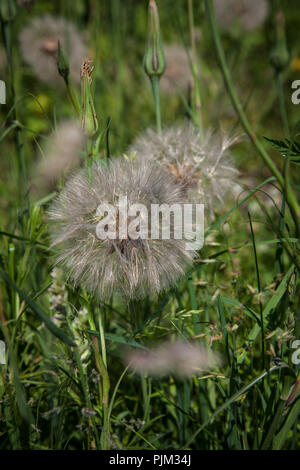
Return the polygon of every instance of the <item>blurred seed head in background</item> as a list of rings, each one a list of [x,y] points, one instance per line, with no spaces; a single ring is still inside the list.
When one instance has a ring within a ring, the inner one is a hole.
[[[45,150],[44,158],[40,160],[36,167],[33,179],[34,192],[41,194],[46,192],[54,188],[58,181],[62,176],[66,176],[69,172],[79,166],[80,162],[80,153],[83,148],[85,140],[84,134],[79,124],[76,120],[66,120],[59,124],[58,128],[51,133],[47,144]]]
[[[269,8],[267,0],[214,0],[214,7],[217,20],[224,30],[230,31],[233,26],[237,25],[246,30],[252,30],[262,25],[268,16]]]
[[[166,44],[164,47],[164,51],[166,63],[166,67],[165,71],[160,80],[160,89],[162,93],[169,95],[177,94],[179,90],[183,93],[187,91],[191,82],[192,73],[189,59],[187,50],[180,44]]]
[[[83,36],[74,24],[62,18],[57,18],[47,14],[47,15],[35,18],[21,32],[19,37],[22,54],[25,61],[31,68],[41,81],[50,84],[63,86],[63,81],[58,72],[57,65],[58,41],[60,41],[62,47],[68,59],[70,70],[70,78],[76,85],[80,85],[80,67],[87,54],[87,48]]]
[[[210,130],[202,134],[192,123],[183,123],[167,128],[160,134],[150,129],[136,139],[127,153],[137,151],[137,157],[147,161],[155,161],[176,178],[183,186],[190,202],[195,203],[203,203],[208,216],[212,219],[214,215],[214,209],[224,203],[225,199],[235,196],[239,186],[237,180],[239,174],[230,155],[230,149],[238,140],[237,136],[230,137],[221,132],[215,134]]]

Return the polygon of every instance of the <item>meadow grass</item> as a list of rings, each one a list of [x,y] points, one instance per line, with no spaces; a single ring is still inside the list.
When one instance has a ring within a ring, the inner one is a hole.
[[[290,84],[299,74],[299,48],[297,41],[299,18],[297,2],[272,2],[270,15],[265,24],[251,32],[221,32],[215,18],[212,1],[157,1],[163,43],[179,43],[187,50],[191,68],[192,86],[172,95],[158,94],[157,81],[153,87],[154,101],[150,83],[143,69],[143,58],[147,39],[148,1],[67,1],[37,1],[29,11],[18,4],[15,17],[0,10],[3,42],[7,63],[1,74],[7,86],[7,105],[0,105],[1,184],[0,192],[0,338],[6,345],[6,364],[0,364],[0,449],[62,450],[121,449],[161,449],[238,450],[299,449],[299,371],[293,341],[300,338],[299,253],[299,157],[297,105],[292,105]],[[82,165],[91,169],[92,160],[104,162],[124,153],[135,138],[148,127],[156,128],[189,119],[204,132],[207,127],[217,127],[220,120],[244,137],[233,153],[241,174],[239,194],[216,209],[214,219],[205,223],[205,243],[191,267],[174,287],[156,297],[123,302],[116,297],[106,302],[95,299],[80,286],[76,287],[63,269],[53,266],[54,248],[50,248],[47,209],[66,180],[61,178],[53,190],[35,194],[32,189],[35,165],[44,157],[44,142],[61,117],[77,117],[79,90],[68,87],[59,89],[39,81],[21,58],[17,37],[30,15],[59,14],[74,22],[88,37],[89,54],[95,66],[91,88],[88,92],[98,118],[98,130],[90,136],[82,155]],[[182,381],[173,375],[162,378],[134,374],[124,361],[127,348],[145,351],[168,338],[193,341],[210,347],[222,357],[222,364]],[[286,21],[285,30],[273,26],[280,9]],[[283,47],[287,48],[291,60],[280,62]],[[270,65],[269,58],[276,48],[279,59]],[[287,47],[284,41],[282,31],[287,31]]]

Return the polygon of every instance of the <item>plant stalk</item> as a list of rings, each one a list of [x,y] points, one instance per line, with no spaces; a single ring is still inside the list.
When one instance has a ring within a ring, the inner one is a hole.
[[[162,132],[161,116],[160,101],[159,83],[160,79],[158,76],[152,76],[151,78],[151,82],[153,95],[155,108],[156,120],[157,132],[160,133]]]

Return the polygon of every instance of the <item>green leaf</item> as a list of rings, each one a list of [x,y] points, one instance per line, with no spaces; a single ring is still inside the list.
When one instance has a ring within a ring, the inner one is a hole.
[[[295,266],[292,265],[280,283],[274,295],[273,294],[263,311],[263,321],[265,321],[272,310],[276,308],[287,289],[289,281],[294,271]],[[257,337],[261,329],[260,325],[256,324],[251,331],[249,335],[249,340],[254,341]]]
[[[265,137],[263,137],[268,143],[284,157],[294,157],[294,159],[291,159],[291,163],[292,162],[300,164],[300,145],[299,143],[295,141],[291,141],[288,139],[282,140],[272,139]]]

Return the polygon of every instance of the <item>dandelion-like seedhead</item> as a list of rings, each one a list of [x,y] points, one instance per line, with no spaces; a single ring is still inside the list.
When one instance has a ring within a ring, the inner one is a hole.
[[[187,90],[190,84],[191,78],[191,70],[189,58],[188,53],[184,47],[179,44],[165,44],[164,47],[164,51],[166,63],[166,67],[165,71],[160,80],[160,88],[162,92],[168,95],[172,95],[178,93],[178,89],[182,92]]]
[[[51,189],[57,182],[59,178],[77,167],[80,162],[80,152],[83,147],[85,139],[83,131],[77,121],[73,120],[66,120],[59,124],[56,130],[52,132],[45,150],[44,158],[40,160],[35,170],[34,183],[35,189],[39,192],[45,191]]]
[[[59,75],[57,67],[58,45],[59,40],[63,50],[68,60],[70,71],[70,77],[73,82],[78,85],[80,84],[80,70],[81,64],[87,53],[87,49],[82,35],[77,29],[75,25],[63,18],[57,18],[50,15],[44,15],[46,16],[34,18],[31,23],[22,30],[20,34],[20,42],[22,54],[24,59],[32,68],[41,81],[54,85],[63,85],[63,78]]]
[[[200,371],[211,369],[220,363],[218,355],[200,345],[188,342],[178,341],[173,342],[167,341],[156,348],[149,351],[133,350],[128,352],[125,356],[125,362],[133,371],[144,374],[146,373],[156,377],[173,374],[180,379],[184,379],[200,373]]]
[[[214,0],[214,6],[217,20],[224,29],[230,31],[235,23],[239,23],[245,30],[252,30],[262,25],[266,19],[269,11],[267,0]]]
[[[225,198],[234,193],[239,186],[236,181],[238,174],[229,153],[231,146],[237,141],[237,137],[229,137],[222,133],[218,134],[208,131],[203,136],[197,128],[191,124],[184,123],[176,126],[169,127],[160,134],[150,129],[133,143],[128,152],[136,151],[139,158],[145,161],[156,161],[178,181],[182,184],[189,201],[193,203],[203,203],[208,215],[212,220],[214,213],[214,209],[224,203]]]
[[[117,205],[120,197],[127,197],[128,205],[143,204],[151,215],[151,204],[177,204],[182,205],[185,201],[182,196],[182,188],[180,184],[176,184],[173,177],[154,164],[143,160],[130,162],[123,159],[113,159],[108,167],[100,164],[93,164],[90,182],[87,170],[81,170],[70,179],[52,207],[49,214],[52,221],[52,246],[59,246],[56,260],[65,267],[75,285],[81,284],[99,299],[106,300],[116,293],[126,300],[142,298],[148,295],[154,295],[171,286],[183,275],[186,267],[192,262],[195,252],[186,250],[185,238],[175,239],[171,235],[170,239],[153,239],[149,237],[133,239],[129,236],[101,239],[97,235],[97,226],[101,219],[98,212],[98,207],[103,204]],[[175,218],[171,218],[171,233],[175,232]],[[128,225],[133,221],[129,217]]]

